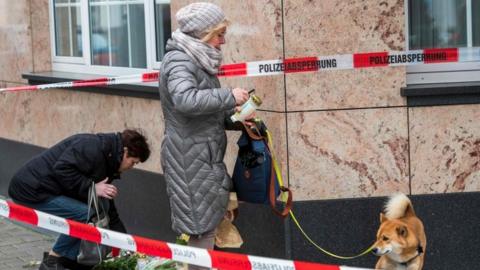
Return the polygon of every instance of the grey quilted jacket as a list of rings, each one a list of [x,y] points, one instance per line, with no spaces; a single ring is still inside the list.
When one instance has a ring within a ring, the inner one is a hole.
[[[172,226],[173,230],[179,233],[186,233],[194,235],[199,235],[216,228],[225,214],[231,182],[223,161],[227,142],[225,130],[231,123],[226,122],[235,107],[235,99],[229,88],[221,88],[218,78],[209,74],[200,67],[194,64],[187,54],[175,46],[174,42],[170,40],[167,46],[167,52],[162,62],[160,70],[160,83],[159,87],[161,103],[165,122],[165,131],[161,149],[161,161],[167,185],[167,192],[170,202]]]

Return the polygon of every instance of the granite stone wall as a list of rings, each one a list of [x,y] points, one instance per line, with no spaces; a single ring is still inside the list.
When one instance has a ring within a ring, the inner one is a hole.
[[[351,70],[289,74],[280,76],[223,78],[222,85],[232,87],[256,88],[256,93],[265,101],[257,115],[264,119],[274,135],[275,152],[281,162],[282,174],[293,190],[297,201],[360,197],[383,196],[399,191],[413,194],[480,191],[480,126],[479,121],[480,105],[437,106],[408,108],[405,99],[400,96],[400,88],[406,85],[406,72],[404,67],[388,67]],[[353,53],[358,52],[405,49],[405,4],[403,0],[367,1],[352,0],[338,1],[280,0],[254,1],[215,0],[224,10],[231,22],[224,47],[224,63]],[[140,127],[147,133],[153,148],[152,158],[138,168],[161,174],[159,151],[163,132],[163,122],[160,104],[157,100],[112,96],[67,90],[52,89],[47,91],[6,93],[0,94],[0,137],[43,147],[48,147],[65,137],[77,132],[108,132],[121,130],[127,127]],[[51,49],[49,29],[48,0],[18,0],[14,1],[0,1],[0,87],[26,84],[20,75],[24,72],[38,72],[51,70]],[[228,132],[230,144],[225,159],[231,171],[236,155],[238,133]],[[193,1],[187,0],[171,0],[172,15],[181,7]]]

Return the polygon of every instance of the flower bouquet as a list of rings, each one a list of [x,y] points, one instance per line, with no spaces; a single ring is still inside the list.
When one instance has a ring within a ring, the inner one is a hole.
[[[179,262],[174,261],[170,259],[165,259],[157,257],[153,257],[149,256],[139,253],[128,251],[122,250],[120,256],[111,258],[94,267],[92,270],[169,270],[184,269],[186,268],[186,264]],[[187,245],[189,238],[188,234],[183,234],[176,238],[176,244]]]
[[[120,256],[108,259],[97,265],[92,270],[177,270],[176,265],[177,263],[173,260],[147,256],[143,254],[131,252],[122,252]]]

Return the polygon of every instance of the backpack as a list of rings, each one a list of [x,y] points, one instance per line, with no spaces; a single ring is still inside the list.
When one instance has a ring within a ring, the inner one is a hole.
[[[253,128],[244,125],[242,134],[237,143],[239,147],[238,154],[232,178],[233,184],[239,201],[261,204],[270,204],[274,212],[282,217],[286,217],[291,209],[292,199],[292,193],[287,187],[280,186],[275,172],[273,160],[268,141],[267,130],[263,122],[259,121]],[[288,192],[289,195],[285,206],[282,212],[276,210],[276,201],[281,192]]]

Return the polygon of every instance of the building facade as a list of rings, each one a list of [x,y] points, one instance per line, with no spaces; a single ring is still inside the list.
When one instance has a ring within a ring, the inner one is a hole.
[[[426,220],[427,235],[432,232],[427,253],[426,269],[452,269],[453,265],[479,265],[472,252],[460,253],[454,245],[455,236],[473,243],[480,238],[467,232],[473,228],[469,220],[458,224],[465,217],[477,220],[479,215],[480,168],[480,62],[400,67],[388,67],[300,73],[271,76],[221,78],[222,85],[254,89],[264,102],[258,114],[267,124],[274,136],[275,151],[281,165],[283,177],[293,191],[296,211],[305,227],[320,245],[342,255],[356,253],[373,242],[384,197],[399,191],[411,195],[417,210]],[[480,46],[480,0],[423,0],[348,1],[275,0],[247,1],[217,0],[213,2],[222,7],[231,22],[223,49],[225,63],[245,62],[299,57],[434,48]],[[163,54],[164,43],[176,26],[174,15],[179,8],[193,1],[135,0],[116,1],[98,0],[0,0],[0,87],[140,73],[158,68]],[[153,152],[150,159],[129,176],[141,184],[121,184],[137,188],[122,199],[123,211],[131,220],[126,222],[131,231],[164,240],[172,239],[168,221],[168,205],[161,178],[160,149],[163,133],[163,119],[155,83],[114,88],[57,89],[0,93],[0,169],[0,195],[4,195],[12,172],[28,154],[49,146],[74,133],[120,131],[127,127],[143,128],[149,138]],[[334,259],[317,251],[306,242],[289,220],[279,221],[266,207],[244,204],[243,208],[250,218],[240,216],[239,227],[246,240],[244,248],[236,251],[268,256],[368,267],[373,267],[375,259],[372,255],[349,262]],[[226,162],[231,172],[236,157],[238,133],[230,132]],[[451,233],[450,228],[458,225],[466,233]],[[133,218],[140,208],[142,219]],[[451,235],[444,239],[440,235]]]

